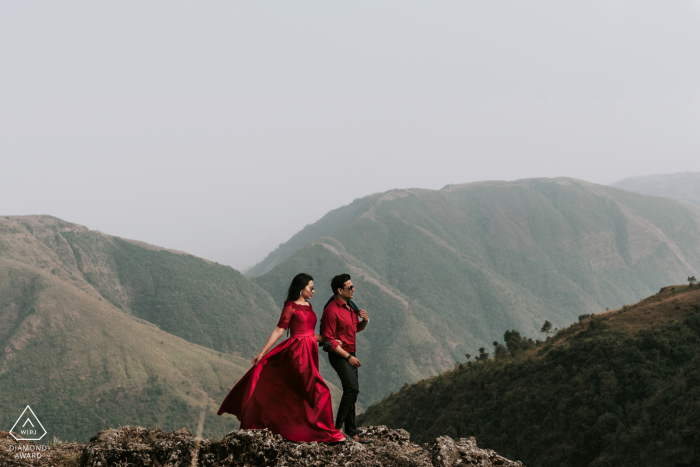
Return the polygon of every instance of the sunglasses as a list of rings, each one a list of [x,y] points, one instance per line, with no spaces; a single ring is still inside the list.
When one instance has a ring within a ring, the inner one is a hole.
[[[347,286],[346,289],[347,287],[349,291],[353,291],[355,289],[354,285],[353,285],[349,286],[349,289]]]

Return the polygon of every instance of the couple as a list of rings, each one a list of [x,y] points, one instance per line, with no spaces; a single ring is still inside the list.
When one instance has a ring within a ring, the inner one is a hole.
[[[369,442],[358,437],[355,422],[355,403],[359,392],[358,369],[360,362],[355,356],[355,334],[365,329],[369,320],[366,311],[357,309],[352,300],[354,287],[348,273],[335,276],[331,282],[333,296],[325,306],[321,320],[321,335],[314,334],[317,318],[308,300],[314,295],[313,277],[301,272],[292,280],[279,322],[259,354],[252,360],[253,366],[232,389],[218,410],[218,415],[231,412],[240,420],[242,429],[267,429],[292,441],[338,443],[350,439],[360,443]],[[334,425],[330,392],[319,372],[317,344],[322,344],[329,353],[329,361],[341,380],[344,391]],[[270,349],[283,334],[285,329],[291,329],[291,337],[268,353]],[[344,424],[346,436],[339,430]]]

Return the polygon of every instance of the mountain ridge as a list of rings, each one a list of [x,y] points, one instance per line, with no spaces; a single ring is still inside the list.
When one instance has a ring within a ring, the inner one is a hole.
[[[575,184],[587,187],[603,196],[609,196],[605,189],[608,187],[583,180],[569,177],[561,177],[547,178],[541,177],[529,179],[521,179],[513,181],[481,181],[447,185],[439,190],[434,190],[419,188],[393,189],[385,192],[375,193],[362,198],[358,198],[348,205],[333,210],[316,222],[307,226],[298,233],[267,256],[264,261],[250,268],[245,274],[249,277],[256,277],[265,273],[303,247],[337,230],[339,226],[339,219],[346,219],[353,216],[343,216],[340,211],[353,206],[353,214],[371,203],[370,208],[358,216],[352,222],[361,219],[373,219],[378,206],[386,202],[416,194],[463,191],[489,187],[505,188],[519,186],[524,184],[539,183]],[[624,189],[615,185],[621,182],[614,182],[610,187]],[[332,216],[332,220],[326,220],[326,216]]]
[[[368,405],[410,381],[431,376],[451,367],[453,362],[500,337],[506,329],[517,329],[533,337],[546,319],[561,327],[575,320],[581,314],[594,313],[635,301],[658,289],[658,284],[680,281],[700,270],[700,212],[696,207],[661,198],[650,197],[570,178],[539,178],[508,182],[492,181],[447,186],[440,190],[411,189],[392,190],[355,201],[347,213],[335,210],[333,223],[321,218],[314,229],[307,228],[302,247],[300,236],[294,247],[299,249],[288,257],[289,249],[268,255],[269,264],[280,261],[267,272],[251,279],[281,301],[290,277],[302,270],[312,275],[323,302],[330,294],[329,279],[340,272],[349,272],[357,288],[356,301],[369,312],[372,323],[357,339],[366,380],[359,400]],[[345,219],[346,224],[338,228],[337,219]],[[314,238],[311,231],[328,234]]]
[[[610,186],[652,196],[659,196],[678,200],[696,205],[700,204],[700,172],[678,172],[680,173],[662,174],[656,174],[652,175],[631,177],[611,183]]]
[[[122,311],[158,325],[162,329],[196,343],[227,352],[252,352],[259,342],[267,337],[265,328],[273,326],[279,316],[279,310],[267,293],[250,282],[235,269],[205,260],[190,254],[178,252],[137,241],[121,239],[49,216],[9,217],[0,217],[0,256],[13,259],[42,269],[97,298],[104,299]],[[243,308],[248,312],[238,312],[237,308]]]

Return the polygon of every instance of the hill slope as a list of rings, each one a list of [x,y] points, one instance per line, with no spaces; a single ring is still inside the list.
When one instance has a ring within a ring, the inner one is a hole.
[[[696,204],[700,204],[700,173],[694,172],[685,172],[687,173],[664,174],[645,176],[627,178],[611,184],[610,186],[649,195],[665,197]]]
[[[174,252],[138,242],[120,239],[48,216],[0,216],[0,257],[12,259],[48,272],[70,285],[79,288],[94,297],[105,300],[126,313],[146,320],[173,334],[192,342],[225,352],[255,354],[279,318],[279,308],[266,293],[233,268],[209,262],[191,255]]]
[[[577,316],[631,303],[659,289],[658,284],[679,282],[700,270],[700,216],[694,207],[671,200],[646,196],[572,179],[533,179],[514,182],[485,182],[451,186],[438,190],[396,190],[368,197],[335,211],[301,232],[293,254],[285,259],[293,245],[284,245],[267,258],[268,264],[279,262],[272,270],[253,279],[276,299],[281,299],[292,275],[303,270],[316,278],[317,309],[330,294],[329,279],[336,274],[349,271],[357,287],[357,302],[369,311],[372,323],[359,337],[363,379],[360,400],[368,405],[404,384],[439,373],[481,346],[487,346],[510,328],[535,336],[545,319],[560,327],[574,321]],[[325,232],[325,236],[314,238],[313,232]]]
[[[234,380],[240,377],[249,365],[244,359],[205,348],[171,335],[144,321],[128,316],[107,303],[75,287],[69,287],[51,274],[8,259],[0,259],[0,346],[3,350],[0,361],[0,426],[10,428],[28,403],[48,430],[48,440],[53,438],[87,440],[96,430],[132,423],[142,423],[170,430],[183,426],[196,429],[202,405],[208,408],[205,430],[213,436],[222,436],[236,426],[233,419],[215,416],[216,409]]]
[[[53,437],[82,439],[110,425],[143,424],[169,429],[185,425],[194,430],[204,403],[208,410],[204,431],[219,437],[235,426],[235,417],[214,415],[225,394],[250,366],[249,358],[259,351],[279,318],[279,309],[267,293],[233,269],[184,254],[110,236],[48,216],[0,216],[0,395],[0,425],[9,429],[26,405],[30,404]],[[331,385],[334,401],[339,401],[338,389]]]
[[[588,317],[533,349],[518,352],[518,339],[509,339],[508,350],[502,345],[495,347],[497,359],[458,365],[454,370],[408,386],[368,409],[360,418],[362,424],[382,423],[394,428],[406,428],[419,443],[438,433],[454,436],[475,436],[480,444],[521,460],[527,465],[554,466],[609,466],[628,465],[651,466],[692,466],[700,461],[700,287],[666,287],[659,293],[633,306]]]

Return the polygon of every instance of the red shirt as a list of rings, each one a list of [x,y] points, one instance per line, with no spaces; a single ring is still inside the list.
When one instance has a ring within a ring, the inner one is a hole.
[[[356,349],[356,336],[358,324],[358,319],[355,313],[349,305],[336,298],[324,309],[321,320],[321,333],[323,337],[331,342],[331,352],[338,346],[337,338],[342,342],[342,348],[349,353],[355,353]]]

